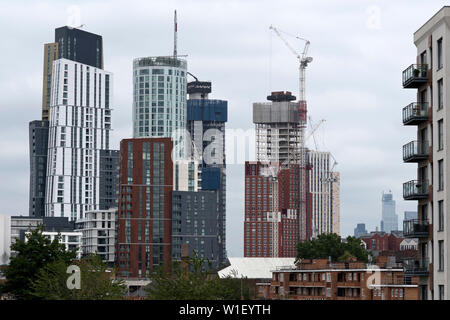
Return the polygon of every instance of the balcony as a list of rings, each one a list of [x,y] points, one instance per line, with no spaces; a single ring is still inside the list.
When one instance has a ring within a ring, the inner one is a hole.
[[[414,102],[403,108],[402,112],[403,116],[403,124],[406,125],[417,125],[424,121],[426,121],[429,119],[428,114],[428,103],[418,103]]]
[[[404,200],[416,200],[427,199],[428,197],[428,182],[427,180],[423,181],[413,180],[403,184],[403,194]]]
[[[402,74],[403,82],[403,87],[406,88],[418,88],[423,85],[427,83],[428,79],[427,65],[425,64],[413,64],[403,71],[403,76]]]
[[[420,259],[407,259],[403,261],[404,265],[404,272],[405,276],[428,276],[429,274],[429,262],[427,258],[424,258]]]
[[[413,141],[403,146],[403,158],[404,162],[418,162],[429,159],[428,158],[428,142],[426,141],[419,142],[417,141]]]
[[[429,226],[429,222],[426,220],[421,220],[413,219],[411,220],[407,220],[403,222],[403,235],[408,238],[428,238],[430,229]]]

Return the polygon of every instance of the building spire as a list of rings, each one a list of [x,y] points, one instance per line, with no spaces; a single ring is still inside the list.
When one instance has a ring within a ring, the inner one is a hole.
[[[174,52],[173,54],[175,59],[177,56],[177,12],[175,9],[174,14]]]

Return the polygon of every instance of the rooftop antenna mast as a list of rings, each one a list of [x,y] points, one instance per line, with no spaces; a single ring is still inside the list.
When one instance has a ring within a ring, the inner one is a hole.
[[[173,52],[174,58],[177,58],[177,12],[175,9],[174,14],[174,54]]]

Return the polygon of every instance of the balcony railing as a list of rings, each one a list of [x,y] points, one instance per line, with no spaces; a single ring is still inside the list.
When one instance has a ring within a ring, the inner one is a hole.
[[[429,222],[426,220],[421,220],[413,219],[411,220],[407,220],[403,222],[403,235],[406,237],[412,238],[427,237],[429,236]]]
[[[427,141],[423,141],[419,142],[417,141],[413,141],[403,146],[403,158],[404,162],[417,162],[425,160],[428,158],[428,143]]]
[[[429,273],[429,262],[427,258],[424,258],[420,259],[407,259],[403,261],[404,265],[404,274],[410,276],[427,276]]]
[[[426,64],[413,64],[403,71],[403,87],[406,88],[417,88],[426,83],[427,83],[428,79],[428,75],[427,70],[428,68]]]
[[[414,102],[403,108],[402,112],[403,118],[403,124],[406,125],[416,125],[424,121],[428,121],[428,103],[425,102],[421,103]]]
[[[428,182],[427,180],[421,181],[416,180],[412,180],[407,182],[403,184],[403,196],[405,200],[417,200],[424,199],[428,198]]]

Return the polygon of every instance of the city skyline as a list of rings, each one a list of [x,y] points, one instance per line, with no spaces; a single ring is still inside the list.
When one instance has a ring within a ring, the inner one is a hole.
[[[132,95],[131,83],[133,57],[170,54],[172,47],[171,13],[174,7],[179,11],[179,54],[188,53],[189,69],[200,78],[214,82],[213,98],[222,98],[229,101],[229,121],[226,128],[247,130],[252,127],[251,116],[251,101],[262,101],[270,90],[289,90],[297,94],[297,72],[294,58],[277,38],[270,35],[268,26],[272,23],[287,31],[307,36],[311,42],[311,52],[315,59],[307,73],[307,97],[310,115],[317,121],[322,118],[328,120],[318,134],[325,134],[329,139],[321,151],[331,151],[339,163],[337,169],[341,174],[341,234],[346,235],[352,234],[356,223],[363,219],[369,231],[378,225],[381,208],[379,196],[382,189],[392,189],[400,212],[417,209],[413,203],[407,204],[401,198],[402,183],[414,175],[414,168],[402,164],[400,146],[407,142],[413,131],[401,127],[399,108],[414,95],[402,91],[399,75],[408,62],[415,59],[411,36],[426,20],[422,17],[429,17],[443,5],[436,0],[436,7],[411,9],[411,15],[417,15],[417,19],[394,17],[405,21],[399,30],[392,31],[393,15],[401,4],[379,4],[380,25],[369,23],[371,5],[355,5],[359,10],[351,22],[359,23],[372,38],[374,47],[366,43],[355,49],[330,39],[327,45],[314,29],[325,30],[331,26],[327,24],[321,27],[311,21],[291,23],[280,18],[264,19],[253,24],[237,41],[226,37],[216,44],[214,32],[224,32],[222,28],[214,27],[213,17],[221,8],[232,13],[238,7],[212,4],[211,15],[204,23],[212,26],[208,32],[193,23],[196,13],[180,2],[173,2],[173,6],[156,6],[153,19],[144,20],[144,15],[139,15],[135,22],[123,26],[122,32],[138,32],[141,37],[150,39],[157,35],[161,41],[149,44],[133,42],[118,33],[117,26],[111,26],[113,18],[101,14],[99,21],[95,21],[92,13],[99,4],[80,3],[82,22],[87,24],[84,30],[101,34],[105,40],[105,62],[115,75],[114,93],[116,106],[111,137],[111,149],[117,149],[119,140],[132,137],[131,125]],[[13,183],[1,186],[0,212],[9,215],[28,214],[28,120],[40,118],[40,106],[42,67],[42,44],[46,42],[54,29],[67,23],[66,19],[51,18],[44,21],[31,18],[29,24],[32,30],[19,28],[13,38],[25,40],[32,36],[36,38],[24,49],[22,42],[6,41],[12,48],[11,52],[25,51],[29,61],[24,61],[14,75],[6,65],[0,79],[3,101],[2,108],[15,108],[2,121],[3,128],[0,132],[2,152],[0,178]],[[243,235],[243,164],[228,165],[227,233]],[[347,74],[348,86],[341,84],[336,76],[344,66],[350,66],[357,75],[373,74],[376,79],[360,88],[353,74]],[[241,237],[236,235],[236,240],[229,236],[227,246],[228,256],[243,256]],[[302,19],[322,5],[297,5],[287,0],[288,8],[307,11],[299,13]],[[378,57],[392,42],[393,40],[403,54],[398,57]],[[22,8],[26,14],[45,9],[45,4],[24,7],[14,4],[12,9]],[[389,123],[371,120],[368,126],[369,119],[379,113],[389,119]],[[207,46],[200,46],[195,36],[215,40]],[[356,117],[351,130],[348,120],[341,116],[342,111]],[[54,4],[56,9],[66,18],[68,5]],[[255,51],[237,47],[248,41],[255,46]],[[379,42],[387,28],[391,39],[386,43]],[[388,71],[369,67],[383,62]],[[268,69],[270,46],[272,46],[272,72]],[[338,60],[340,54],[347,55],[352,64]],[[387,126],[380,133],[373,131],[380,123]],[[343,45],[344,52],[333,49],[332,43]],[[221,57],[220,49],[229,49],[228,57]],[[338,11],[335,22],[347,15]],[[251,5],[243,4],[244,12],[250,12]],[[229,23],[222,19],[218,25],[226,27]],[[136,12],[125,8],[125,16]],[[109,10],[117,9],[118,4],[114,2]],[[330,5],[330,13],[337,9],[334,5]],[[9,15],[0,21],[12,21]],[[262,2],[263,7],[275,5]],[[287,8],[283,15],[290,15]],[[388,92],[382,96],[376,92]],[[145,26],[145,32],[138,26]],[[14,60],[7,55],[7,61]],[[128,48],[125,53],[121,46]],[[255,59],[256,49],[260,50]]]

